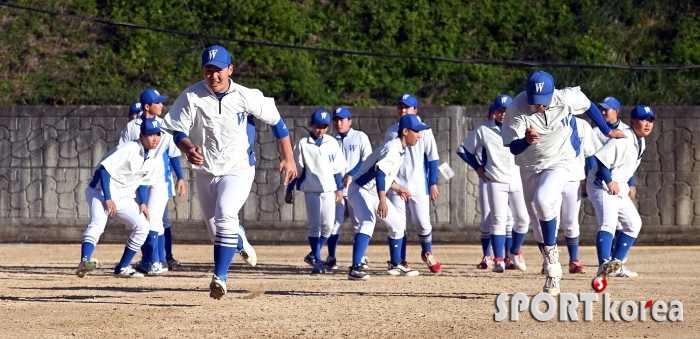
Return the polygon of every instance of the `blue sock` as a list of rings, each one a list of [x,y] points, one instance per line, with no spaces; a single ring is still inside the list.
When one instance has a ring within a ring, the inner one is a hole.
[[[227,246],[215,245],[214,248],[214,263],[215,265],[214,270],[214,274],[218,277],[223,281],[227,281],[227,273],[234,256],[236,252],[236,248]]]
[[[483,254],[485,256],[490,256],[491,254],[490,245],[491,247],[491,238],[490,233],[487,238],[481,237],[481,242]]]
[[[552,246],[556,245],[557,225],[557,221],[556,216],[553,220],[545,221],[540,220],[539,222],[541,229],[545,246]]]
[[[406,233],[402,239],[401,248],[401,261],[406,261],[406,257],[407,255],[406,253],[408,241],[407,236],[407,234]]]
[[[322,258],[322,256],[321,251],[326,244],[329,239],[330,238],[323,237],[319,237],[318,250],[318,254],[319,258]],[[320,259],[322,260],[324,259]]]
[[[615,239],[617,239],[621,233],[621,230],[616,230],[615,232],[613,241],[611,242],[611,246],[610,253],[614,253],[615,249],[616,243]]]
[[[524,233],[512,232],[512,245],[509,249],[510,253],[515,254],[521,251],[521,248],[524,242],[527,235],[528,234]]]
[[[339,239],[340,234],[334,234],[329,237],[327,244],[328,244],[328,253],[329,257],[336,257],[337,245],[338,247]]]
[[[610,259],[610,254],[611,244],[613,241],[613,234],[605,231],[598,231],[596,239],[596,245],[597,253],[599,264],[602,264],[604,260]]]
[[[538,242],[537,241],[538,249],[539,247],[541,253],[544,253],[544,247],[545,247],[544,243]]]
[[[430,234],[424,235],[419,235],[419,238],[421,246],[421,254],[424,255],[425,253],[432,252],[432,232],[428,233]]]
[[[511,249],[513,242],[513,238],[511,234],[511,236],[507,235],[506,234],[505,245],[506,246],[504,246],[506,254]]]
[[[402,261],[401,254],[401,246],[403,238],[395,239],[393,239],[389,237],[388,240],[389,247],[390,253],[390,260],[392,265],[397,265]]]
[[[81,246],[81,262],[85,257],[85,259],[90,260],[95,248],[95,245],[89,242],[83,242]]]
[[[158,236],[157,231],[149,231],[146,240],[141,248],[142,254],[142,259],[139,265],[140,268],[146,271],[150,270],[151,265],[157,257],[157,250]]]
[[[130,264],[137,252],[127,247],[125,247],[125,249],[119,263],[116,265],[114,273],[118,274],[122,268],[126,267]]]
[[[319,246],[318,247],[319,241],[319,237],[308,237],[309,244],[311,249],[311,253],[312,253],[316,261],[318,261],[322,260],[321,258]]]
[[[503,259],[504,257],[504,253],[506,236],[504,235],[495,235],[491,234],[491,240],[493,249],[494,257]]]
[[[173,258],[172,251],[172,239],[171,228],[169,227],[164,229],[164,248],[166,260],[167,262],[167,259],[171,259]]]
[[[158,238],[158,261],[163,262],[167,262],[165,251],[165,236],[163,235],[159,235]]]
[[[626,258],[628,252],[634,243],[636,239],[622,232],[620,232],[616,239],[615,251],[613,252],[612,257],[614,259],[622,260]]]
[[[353,255],[352,259],[353,261],[352,266],[360,265],[363,257],[369,244],[370,240],[370,236],[365,234],[360,233],[356,233],[354,237],[353,248]]]
[[[578,236],[574,238],[565,237],[565,239],[570,258],[570,262],[579,259],[578,255],[579,247],[579,236]]]

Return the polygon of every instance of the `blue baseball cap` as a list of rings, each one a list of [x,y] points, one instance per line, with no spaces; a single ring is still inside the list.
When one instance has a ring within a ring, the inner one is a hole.
[[[552,100],[554,89],[554,79],[549,73],[542,71],[535,71],[529,78],[527,82],[526,89],[527,98],[530,105],[542,105],[549,106]]]
[[[333,118],[350,119],[352,119],[351,113],[348,109],[344,107],[339,107],[341,108],[337,108],[334,113]]]
[[[494,112],[494,104],[493,103],[489,106],[488,113],[489,118]]]
[[[654,113],[650,107],[646,105],[639,105],[634,108],[631,112],[631,118],[637,120],[647,120],[651,118],[656,119],[656,117]]]
[[[142,112],[142,108],[140,102],[133,102],[129,107],[129,115],[137,114]]]
[[[222,69],[228,67],[231,63],[231,57],[228,51],[223,47],[218,45],[214,45],[204,50],[202,54],[202,69],[208,65],[212,65]]]
[[[499,94],[495,99],[492,106],[493,106],[493,110],[494,112],[499,110],[504,107],[507,107],[512,103],[513,99],[509,95],[503,94]]]
[[[599,105],[605,109],[614,109],[619,111],[621,106],[619,102],[615,97],[609,96],[604,99],[603,102],[599,103]]]
[[[399,124],[399,132],[406,128],[411,129],[417,131],[421,131],[425,130],[430,129],[430,126],[421,122],[417,115],[413,114],[406,114],[400,119]]]
[[[404,94],[397,100],[396,104],[403,103],[410,107],[418,108],[418,102],[416,98],[413,95],[409,94]]]
[[[146,104],[157,103],[164,103],[168,98],[168,96],[161,96],[159,92],[157,90],[153,89],[148,89],[144,91],[143,91],[140,96],[140,102],[141,106],[145,106]]]
[[[146,135],[151,135],[156,134],[161,132],[161,124],[154,118],[143,118],[142,121],[140,128],[141,133],[145,134]]]
[[[311,119],[312,124],[317,126],[330,125],[331,115],[329,112],[324,109],[318,109],[312,114]]]

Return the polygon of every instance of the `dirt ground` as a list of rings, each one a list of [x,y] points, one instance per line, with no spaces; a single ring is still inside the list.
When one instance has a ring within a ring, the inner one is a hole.
[[[555,319],[540,323],[523,311],[518,322],[494,322],[495,298],[502,292],[525,292],[531,297],[541,291],[544,279],[539,273],[541,258],[535,246],[524,248],[528,270],[498,274],[474,268],[480,257],[480,248],[476,246],[435,246],[434,251],[445,269],[441,275],[431,275],[420,259],[420,247],[409,246],[409,259],[422,275],[415,277],[393,277],[386,274],[387,246],[372,245],[367,253],[372,263],[370,280],[362,282],[346,280],[351,248],[343,245],[339,248],[340,269],[331,274],[313,276],[302,260],[308,251],[306,246],[256,246],[260,263],[254,268],[245,266],[237,255],[229,275],[229,293],[219,301],[208,297],[208,285],[213,269],[211,246],[176,245],[173,251],[184,267],[161,276],[136,279],[116,279],[110,273],[123,252],[123,245],[98,245],[94,257],[100,260],[99,269],[82,280],[73,275],[80,252],[80,245],[0,244],[0,337],[7,338],[232,338],[255,337],[281,338],[360,337],[432,338],[445,337],[512,338],[535,337],[626,337],[697,338],[700,330],[696,306],[700,299],[697,290],[700,272],[692,259],[700,257],[700,247],[641,247],[632,249],[627,265],[641,275],[637,278],[611,278],[606,292],[618,301],[681,300],[684,308],[684,322],[653,322],[647,309],[647,322],[602,322],[602,298],[594,306],[594,322],[559,322]],[[589,267],[589,274],[572,276],[566,270],[562,281],[562,292],[592,292],[590,285],[595,271],[595,248],[581,248],[582,262]],[[563,246],[562,261],[569,259]]]

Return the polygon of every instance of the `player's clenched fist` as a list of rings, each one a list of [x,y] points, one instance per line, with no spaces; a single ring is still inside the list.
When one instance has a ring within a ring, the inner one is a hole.
[[[292,204],[294,199],[293,198],[293,193],[289,192],[291,193],[286,193],[284,200],[285,200],[285,203],[290,204]]]
[[[626,138],[626,136],[624,133],[621,129],[612,129],[608,135],[606,136],[609,138],[615,139]]]
[[[201,147],[197,146],[191,146],[186,155],[187,157],[188,162],[195,165],[202,165],[204,161],[204,159],[202,155],[201,156],[202,151]]]
[[[528,129],[526,129],[525,137],[528,143],[532,144],[540,140],[540,136],[538,132],[536,131],[535,127],[531,125]]]
[[[611,181],[611,182],[607,184],[608,190],[611,195],[617,195],[620,191],[618,184],[614,181]]]

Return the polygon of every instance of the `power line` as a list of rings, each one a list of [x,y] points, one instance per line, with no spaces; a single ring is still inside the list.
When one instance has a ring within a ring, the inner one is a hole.
[[[155,27],[142,26],[131,23],[113,21],[99,18],[94,18],[58,12],[13,4],[5,2],[0,2],[0,6],[15,9],[40,13],[106,25],[151,31],[183,36],[194,39],[206,38],[211,40],[230,41],[247,44],[289,49],[293,49],[336,54],[401,59],[413,59],[431,61],[502,66],[518,67],[567,68],[592,69],[648,70],[693,70],[700,69],[700,65],[634,65],[600,64],[556,63],[509,60],[470,59],[435,56],[406,55],[363,51],[304,46],[256,40],[252,40],[210,35]]]

